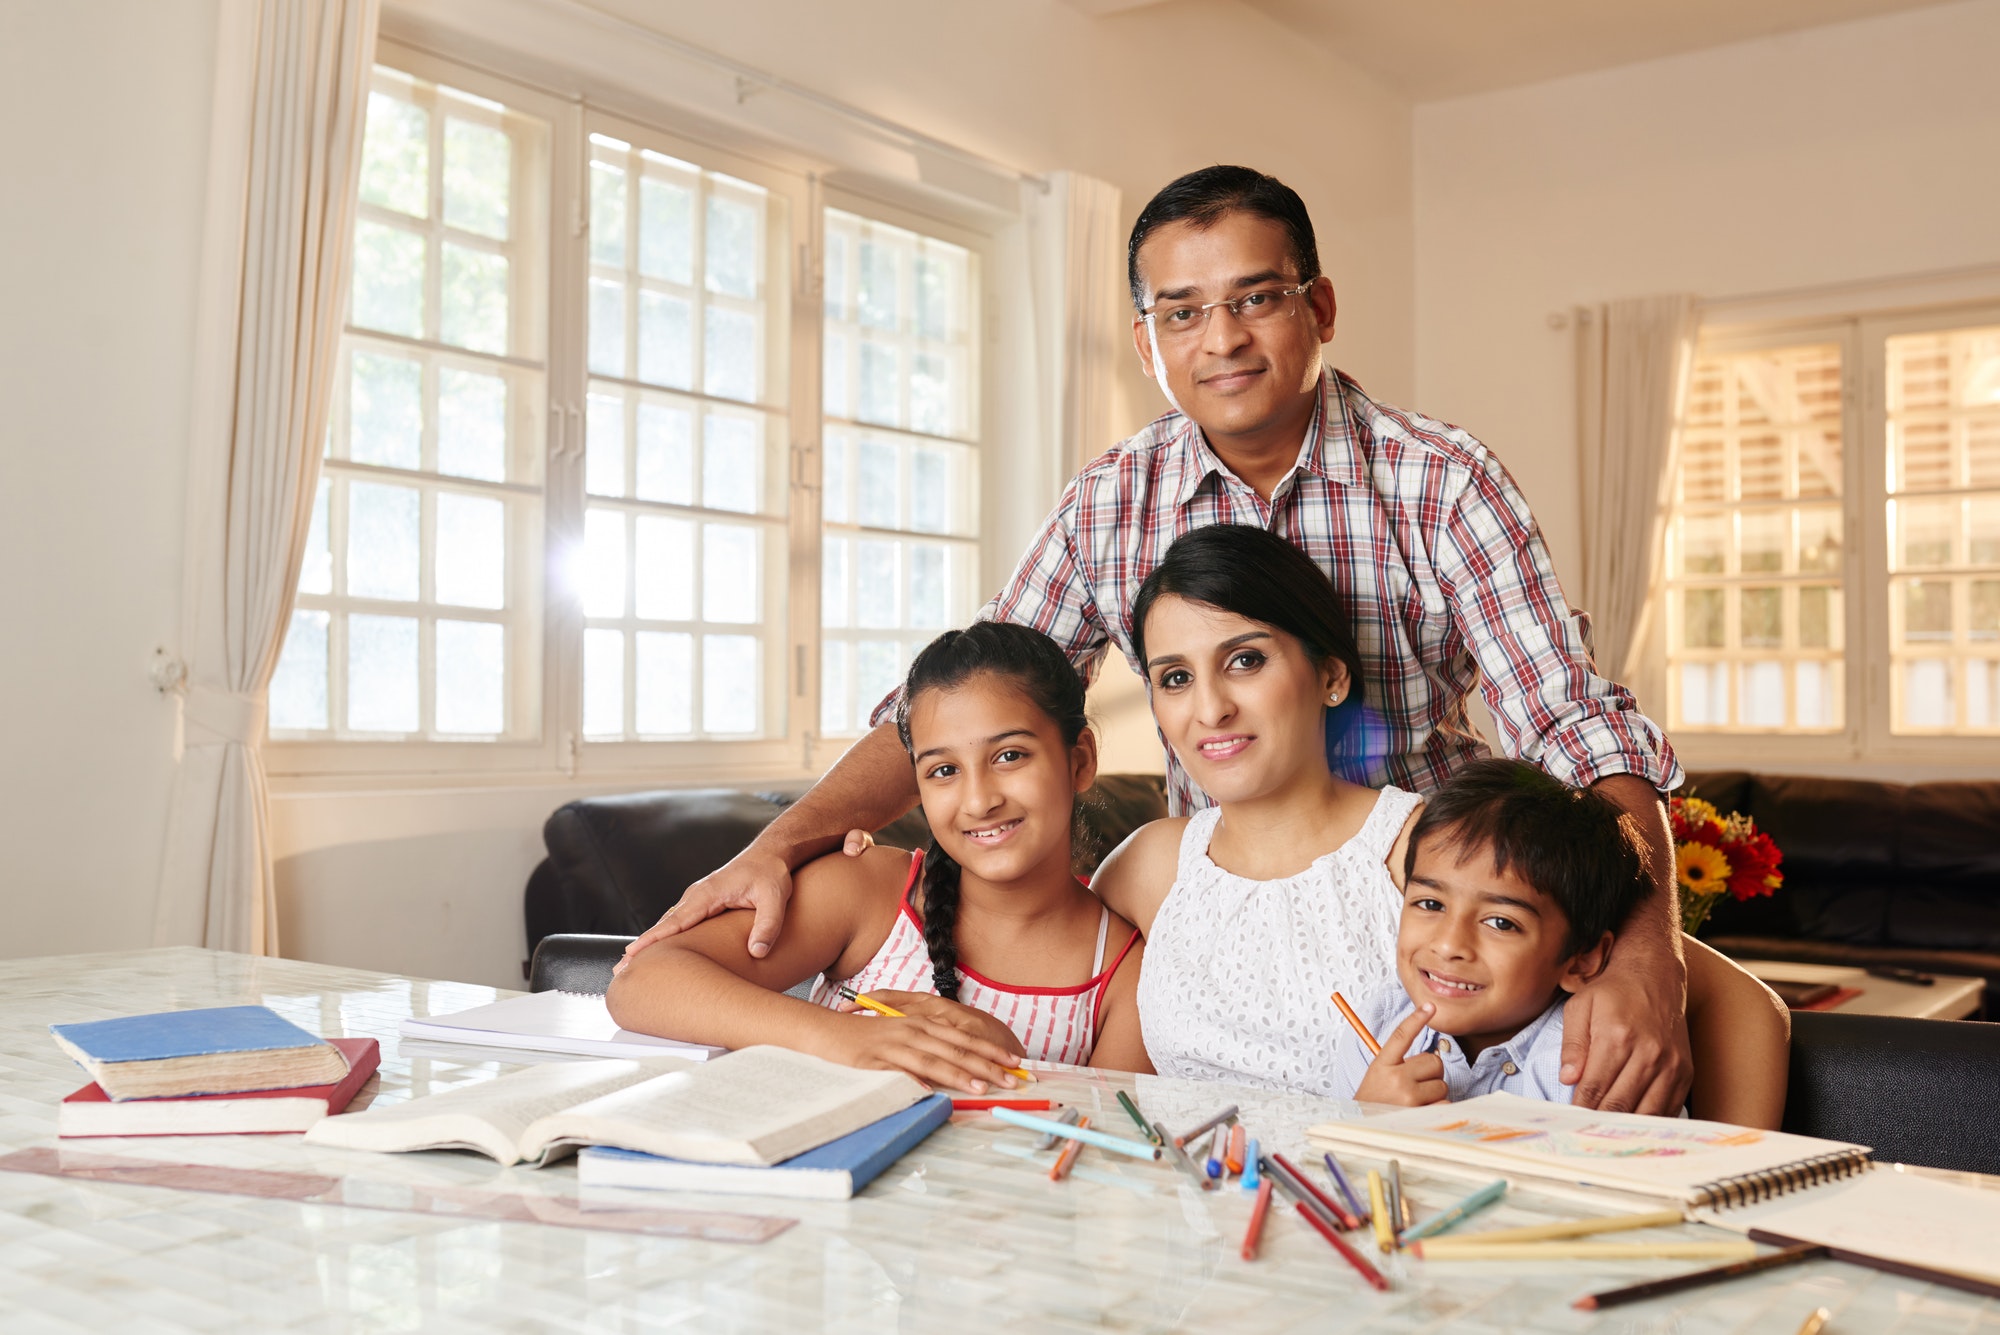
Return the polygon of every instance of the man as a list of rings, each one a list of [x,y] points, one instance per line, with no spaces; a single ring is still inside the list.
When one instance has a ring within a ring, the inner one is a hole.
[[[1323,365],[1321,347],[1334,336],[1336,305],[1302,200],[1279,181],[1247,168],[1218,166],[1188,174],[1161,190],[1136,220],[1128,253],[1136,353],[1175,409],[1080,471],[1001,593],[980,615],[1030,624],[1054,637],[1087,675],[1114,642],[1134,666],[1129,609],[1137,587],[1175,538],[1199,524],[1252,522],[1282,534],[1320,562],[1343,597],[1362,647],[1368,724],[1330,757],[1338,772],[1359,782],[1428,790],[1485,749],[1468,721],[1465,696],[1479,683],[1510,751],[1574,786],[1590,786],[1637,817],[1647,836],[1655,890],[1621,934],[1618,958],[1566,1010],[1563,1074],[1581,1105],[1669,1113],[1681,1107],[1690,1078],[1672,848],[1659,793],[1681,781],[1671,749],[1625,689],[1596,675],[1585,640],[1585,618],[1569,610],[1528,507],[1502,466],[1467,432],[1371,401],[1351,379]],[[870,731],[738,858],[698,884],[632,950],[728,907],[753,907],[752,953],[765,954],[781,923],[791,868],[839,847],[850,827],[877,828],[914,806],[917,786],[884,702]],[[1168,753],[1169,805],[1177,814],[1208,803]]]

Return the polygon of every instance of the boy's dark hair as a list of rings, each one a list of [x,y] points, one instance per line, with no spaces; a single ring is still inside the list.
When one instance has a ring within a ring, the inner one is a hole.
[[[1197,528],[1177,539],[1141,585],[1134,602],[1132,640],[1143,672],[1146,666],[1145,620],[1157,599],[1170,595],[1230,612],[1293,636],[1316,664],[1336,660],[1346,667],[1351,682],[1340,703],[1329,710],[1329,738],[1338,743],[1362,710],[1363,676],[1358,646],[1344,609],[1325,571],[1294,544],[1258,526],[1219,524]]]
[[[1426,800],[1409,840],[1404,873],[1412,874],[1420,847],[1435,839],[1456,847],[1462,858],[1485,849],[1500,874],[1510,870],[1553,902],[1569,920],[1568,956],[1594,945],[1606,931],[1617,932],[1651,888],[1636,823],[1616,805],[1592,791],[1570,787],[1530,763],[1492,757],[1467,764]]]
[[[913,702],[925,691],[954,688],[980,673],[992,673],[1018,687],[1058,728],[1066,746],[1074,746],[1087,725],[1085,683],[1053,640],[1033,628],[1005,622],[976,621],[966,629],[944,632],[918,653],[910,666],[896,713],[896,728],[906,751],[912,748],[909,718]],[[921,911],[925,941],[938,994],[949,1000],[958,1000],[959,987],[955,936],[961,868],[938,844],[934,834],[924,857]]]
[[[1294,190],[1274,177],[1247,167],[1215,165],[1188,173],[1165,186],[1147,203],[1135,222],[1128,243],[1128,281],[1135,310],[1144,309],[1144,289],[1138,270],[1139,249],[1154,230],[1168,223],[1182,220],[1203,231],[1231,212],[1245,212],[1280,224],[1287,231],[1301,284],[1321,276],[1314,229],[1304,203]]]

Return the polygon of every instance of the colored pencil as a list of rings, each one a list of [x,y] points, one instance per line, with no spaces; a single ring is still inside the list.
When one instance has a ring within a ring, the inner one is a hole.
[[[1397,1159],[1392,1158],[1387,1161],[1385,1182],[1386,1200],[1389,1210],[1391,1232],[1397,1236],[1400,1244],[1400,1234],[1407,1225],[1409,1213],[1403,1199],[1400,1164]]]
[[[1541,1241],[1647,1228],[1675,1226],[1685,1221],[1679,1209],[1657,1211],[1533,1225],[1462,1235],[1463,1240],[1500,1243]]]
[[[1732,1263],[1589,1295],[1578,1299],[1571,1305],[1580,1310],[1594,1310],[1710,1284],[1783,1266],[1827,1256],[1828,1248],[1813,1244],[1803,1244],[1756,1256],[1738,1259]],[[1661,1247],[1639,1247],[1645,1254],[1664,1256],[1682,1254],[1673,1250],[1674,1243]],[[1753,1243],[1721,1245],[1755,1248]],[[1618,1244],[1595,1244],[1601,1247]]]
[[[952,1102],[955,1111],[980,1110],[1002,1107],[1023,1111],[1051,1110],[1057,1106],[1049,1099],[1022,1099],[967,1097],[954,1096]]]
[[[1380,1251],[1387,1253],[1395,1250],[1395,1239],[1382,1176],[1379,1171],[1371,1169],[1368,1173],[1368,1187],[1371,1212],[1376,1238]]]
[[[1163,1138],[1153,1125],[1146,1120],[1130,1095],[1122,1090],[1116,1093],[1117,1100],[1134,1122],[1138,1124],[1145,1138],[1157,1146],[1164,1144]]]
[[[1744,1262],[1756,1260],[1756,1245],[1747,1241],[1717,1242],[1616,1243],[1583,1241],[1573,1242],[1517,1243],[1484,1244],[1468,1236],[1439,1238],[1413,1244],[1410,1253],[1424,1260],[1487,1260],[1532,1261],[1686,1259]]]
[[[1196,1166],[1179,1144],[1168,1139],[1163,1126],[1156,1121],[1153,1125],[1160,1138],[1155,1148],[1155,1158],[1163,1154],[1169,1158],[1177,1169],[1183,1173],[1198,1190],[1211,1190],[1213,1184]]]
[[[1065,1179],[1085,1142],[1079,1139],[1073,1139],[1068,1143],[1052,1166],[1049,1174],[1051,1181],[1061,1181]],[[1080,1116],[1075,1124],[1077,1130],[1087,1130],[1089,1126],[1089,1118]]]
[[[1005,1108],[995,1108],[989,1111],[995,1119],[1038,1132],[1052,1133],[1061,1138],[1077,1140],[1135,1158],[1157,1160],[1162,1154],[1156,1146],[1074,1126]]]
[[[1057,1112],[1053,1119],[1071,1125],[1079,1124],[1080,1114],[1076,1108],[1064,1107]],[[1059,1138],[1052,1134],[1044,1134],[1035,1143],[1034,1150],[1043,1151],[1054,1147]]]
[[[1260,1145],[1256,1138],[1250,1138],[1247,1143],[1241,1179],[1241,1184],[1245,1190],[1255,1190],[1262,1181],[1259,1166]]]
[[[1268,1179],[1258,1185],[1256,1196],[1241,1247],[1242,1258],[1247,1261],[1256,1259],[1262,1232],[1271,1201],[1272,1185]]]
[[[1274,1153],[1269,1157],[1277,1164],[1324,1208],[1327,1216],[1339,1222],[1340,1226],[1346,1229],[1358,1228],[1362,1222],[1359,1217],[1351,1214],[1316,1186],[1300,1168],[1282,1156]]]
[[[1356,1222],[1368,1219],[1369,1212],[1363,1208],[1355,1191],[1331,1151],[1324,1154],[1325,1164],[1333,1181],[1339,1190]]]
[[[1173,1137],[1173,1144],[1184,1148],[1202,1134],[1227,1123],[1232,1123],[1238,1118],[1238,1105],[1229,1105],[1213,1116],[1186,1132]]]
[[[1332,1226],[1306,1206],[1304,1202],[1294,1201],[1295,1207],[1303,1218],[1361,1274],[1366,1281],[1378,1290],[1389,1291],[1389,1281],[1364,1257],[1346,1242]]]
[[[836,989],[842,997],[879,1015],[889,1018],[907,1018],[905,1013],[845,986]],[[1003,1068],[1009,1074],[1031,1084],[1037,1078],[1025,1068]]]
[[[1508,1182],[1503,1177],[1470,1194],[1455,1204],[1403,1231],[1403,1242],[1406,1247],[1414,1242],[1453,1228],[1478,1211],[1495,1203],[1503,1197],[1508,1189]]]
[[[1365,1025],[1340,992],[1336,991],[1330,997],[1368,1049],[1371,1055],[1379,1055],[1381,1049],[1378,1041]]]
[[[1800,1326],[1795,1335],[1820,1335],[1831,1318],[1832,1314],[1829,1308],[1820,1307],[1810,1314]]]
[[[1223,1156],[1224,1169],[1231,1175],[1240,1175],[1244,1169],[1247,1133],[1244,1127],[1239,1123],[1230,1128],[1229,1136]]]

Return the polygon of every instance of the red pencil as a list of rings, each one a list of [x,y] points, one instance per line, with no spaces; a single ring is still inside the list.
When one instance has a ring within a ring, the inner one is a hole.
[[[1256,1259],[1263,1228],[1272,1197],[1272,1182],[1268,1177],[1260,1181],[1241,1249],[1242,1258],[1247,1261]]]
[[[1083,1141],[1071,1139],[1066,1145],[1051,1168],[1049,1176],[1052,1181],[1060,1181],[1066,1178],[1084,1143]],[[1076,1123],[1077,1129],[1087,1129],[1090,1123],[1088,1117],[1079,1117]]]
[[[1288,1173],[1326,1209],[1329,1214],[1347,1229],[1359,1228],[1361,1220],[1320,1190],[1302,1171],[1281,1155],[1274,1152],[1270,1157]]]
[[[1328,1225],[1302,1202],[1293,1202],[1299,1214],[1337,1250],[1363,1277],[1370,1284],[1380,1291],[1388,1291],[1390,1287],[1389,1281],[1367,1260],[1342,1239],[1339,1234]]]
[[[1005,1108],[1023,1111],[1049,1110],[1056,1106],[1050,1099],[1022,1099],[959,1097],[953,1096],[954,1111]]]

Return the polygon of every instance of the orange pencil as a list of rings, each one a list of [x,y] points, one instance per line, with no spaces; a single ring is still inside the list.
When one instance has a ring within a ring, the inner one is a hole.
[[[1050,1169],[1049,1177],[1053,1181],[1063,1181],[1068,1174],[1083,1145],[1082,1140],[1070,1140]],[[1089,1117],[1079,1117],[1076,1123],[1077,1129],[1086,1129],[1090,1126]]]
[[[1271,1201],[1273,1184],[1270,1178],[1264,1178],[1259,1184],[1241,1249],[1242,1258],[1247,1261],[1256,1259],[1262,1231]]]
[[[1226,1147],[1223,1154],[1223,1163],[1226,1174],[1239,1177],[1244,1167],[1247,1132],[1240,1123],[1231,1127]]]
[[[1347,1001],[1339,992],[1335,991],[1331,996],[1332,1000],[1365,1044],[1372,1056],[1380,1053],[1380,1044],[1369,1031]]]

